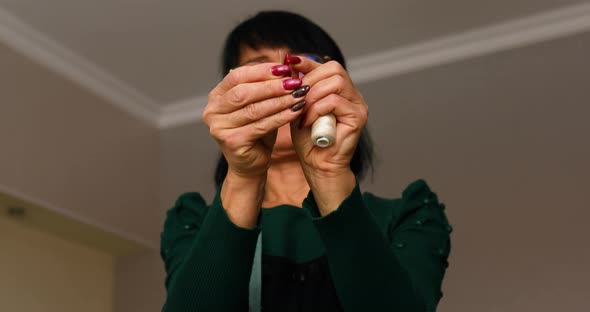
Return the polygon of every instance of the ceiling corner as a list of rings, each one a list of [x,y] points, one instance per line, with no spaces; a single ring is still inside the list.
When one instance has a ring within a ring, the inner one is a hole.
[[[84,88],[103,98],[115,106],[138,118],[156,126],[160,113],[160,107],[155,101],[101,68],[38,31],[11,13],[0,7],[0,41],[41,65],[65,77]]]

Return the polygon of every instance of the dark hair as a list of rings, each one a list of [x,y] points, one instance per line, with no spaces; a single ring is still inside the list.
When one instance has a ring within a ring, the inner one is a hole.
[[[303,16],[289,12],[281,11],[262,11],[238,25],[228,36],[225,42],[221,66],[223,75],[227,74],[229,70],[238,66],[242,46],[247,46],[255,50],[264,47],[287,47],[298,53],[309,53],[328,56],[346,68],[344,57],[336,43],[323,29]],[[373,146],[368,130],[364,128],[351,161],[350,166],[357,179],[361,180],[368,170],[373,170]],[[215,182],[218,187],[222,184],[228,169],[228,164],[222,153],[219,159],[215,173]]]

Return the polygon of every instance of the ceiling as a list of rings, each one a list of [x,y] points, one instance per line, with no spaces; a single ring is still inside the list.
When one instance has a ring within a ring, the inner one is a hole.
[[[41,44],[36,51],[45,49],[60,56],[67,76],[70,72],[92,73],[96,77],[110,81],[110,86],[97,88],[99,93],[106,88],[115,89],[120,93],[130,94],[149,111],[158,111],[190,99],[205,95],[219,79],[218,60],[223,39],[230,29],[243,19],[261,9],[284,9],[302,13],[316,21],[333,35],[352,64],[362,64],[365,59],[377,53],[388,53],[454,35],[568,6],[590,3],[590,1],[570,0],[515,0],[493,1],[449,0],[442,2],[421,0],[377,1],[358,1],[344,4],[340,1],[272,1],[268,0],[242,1],[199,1],[113,0],[92,1],[66,0],[39,1],[33,0],[0,0],[0,21],[10,19],[9,27],[21,28],[20,37],[35,37]],[[87,79],[77,74],[70,77],[84,85]],[[115,102],[132,102],[127,98],[114,96]],[[45,61],[50,68],[59,62]]]

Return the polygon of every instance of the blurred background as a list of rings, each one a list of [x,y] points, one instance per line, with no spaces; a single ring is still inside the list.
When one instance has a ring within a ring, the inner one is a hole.
[[[209,90],[220,80],[219,57],[224,36],[240,21],[262,9],[286,9],[301,13],[320,24],[336,39],[347,58],[351,76],[370,105],[369,125],[379,154],[375,173],[361,187],[384,197],[398,197],[406,185],[418,178],[425,178],[447,206],[446,212],[453,226],[451,258],[438,311],[587,311],[590,252],[590,191],[590,1],[570,0],[433,1],[419,0],[371,1],[256,1],[54,0],[0,0],[0,311],[160,311],[164,298],[163,265],[159,257],[159,237],[166,211],[181,192],[199,191],[210,201],[214,192],[213,171],[218,151],[200,117]]]

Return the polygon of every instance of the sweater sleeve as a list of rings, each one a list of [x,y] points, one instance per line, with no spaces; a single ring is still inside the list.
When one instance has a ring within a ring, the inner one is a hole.
[[[167,275],[165,283],[167,294],[163,312],[203,311],[248,311],[248,287],[257,238],[260,231],[258,227],[251,230],[238,227],[232,223],[222,206],[218,191],[212,204],[208,207],[199,193],[188,193],[181,196],[173,208],[168,211],[161,238],[161,256],[164,261]]]
[[[437,200],[424,181],[420,180],[413,183],[405,190],[396,216],[392,218],[384,232],[367,208],[357,185],[353,191],[341,204],[337,210],[324,217],[314,219],[314,223],[325,246],[331,275],[344,311],[435,311],[438,302],[442,295],[440,290],[450,248],[449,238],[450,228],[443,210]],[[311,211],[318,211],[312,193],[303,203]]]

